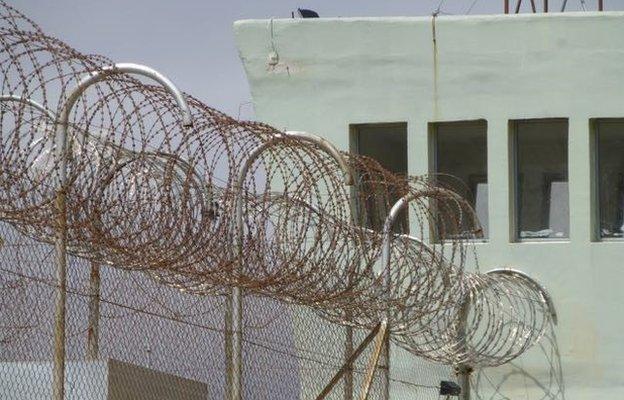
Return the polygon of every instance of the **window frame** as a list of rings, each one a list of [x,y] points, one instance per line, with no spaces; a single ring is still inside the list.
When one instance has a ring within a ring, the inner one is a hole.
[[[385,128],[396,129],[402,129],[405,134],[405,144],[406,166],[405,174],[409,176],[409,127],[407,121],[396,121],[394,122],[379,122],[353,123],[349,124],[348,136],[349,151],[357,155],[368,156],[361,153],[360,134],[362,128],[376,128],[381,129]],[[356,175],[356,184],[351,187],[351,194],[352,204],[356,213],[360,214],[362,209],[367,206],[357,203],[359,186],[358,184],[359,180]],[[409,213],[405,211],[404,222],[396,221],[394,229],[397,233],[409,234],[410,228],[409,217]],[[375,230],[375,227],[365,226],[365,228]],[[377,161],[383,166],[383,164],[378,159]],[[357,217],[358,221],[361,215],[358,215]]]
[[[489,183],[489,147],[488,143],[489,127],[487,119],[483,118],[472,119],[452,120],[448,121],[444,120],[428,122],[428,148],[429,158],[428,162],[429,170],[429,174],[433,176],[439,172],[439,153],[438,130],[441,125],[479,124],[483,124],[484,128],[485,144],[485,174],[469,174],[468,181],[464,183],[474,197],[474,210],[476,214],[476,185],[483,182],[480,181],[484,177],[488,187],[487,215],[488,225],[487,229],[488,235],[481,238],[470,238],[462,239],[467,242],[474,243],[490,243],[490,205],[489,196],[490,190]],[[448,242],[451,240],[440,238],[436,228],[436,224],[430,224],[430,236],[433,244],[438,244]]]
[[[569,242],[571,234],[571,214],[569,209],[568,214],[568,237],[531,237],[525,238],[521,237],[520,224],[522,212],[520,197],[524,183],[524,174],[520,172],[519,163],[519,125],[523,123],[542,122],[564,122],[566,125],[566,149],[567,157],[565,174],[559,172],[551,173],[543,173],[550,179],[545,179],[542,189],[542,196],[544,196],[549,192],[550,188],[547,182],[551,182],[563,175],[567,175],[568,189],[568,205],[570,205],[570,182],[569,175],[570,167],[569,146],[570,134],[569,136],[570,127],[569,118],[565,117],[551,117],[547,118],[528,118],[512,119],[508,120],[509,142],[509,187],[510,205],[509,210],[510,242],[515,243],[527,243],[544,242],[548,243],[559,242]],[[542,204],[542,213],[547,212]]]
[[[590,133],[591,175],[591,207],[592,211],[591,242],[624,242],[624,236],[620,237],[603,237],[601,223],[602,219],[601,194],[601,179],[600,156],[600,126],[601,122],[621,122],[624,128],[624,118],[620,117],[590,118]],[[624,197],[624,172],[618,174],[619,178],[619,191]],[[624,206],[621,211],[624,213]],[[622,217],[624,223],[624,214]]]

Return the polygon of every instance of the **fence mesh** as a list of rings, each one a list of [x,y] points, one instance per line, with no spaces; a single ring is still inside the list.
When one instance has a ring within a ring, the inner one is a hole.
[[[160,284],[144,273],[99,266],[99,297],[94,296],[91,262],[73,256],[69,262],[67,291],[66,399],[216,399],[225,397],[224,348],[224,298],[189,294]],[[52,397],[54,348],[54,299],[58,290],[54,274],[54,246],[30,239],[6,223],[0,223],[0,308],[0,399],[43,399]],[[314,399],[344,364],[349,328],[326,321],[309,308],[253,296],[244,296],[243,383],[244,399]],[[393,346],[391,352],[390,394],[393,399],[437,399],[440,379],[454,379],[450,368],[421,360]],[[357,399],[373,345],[367,347],[354,363],[351,369],[329,394],[328,399]],[[386,367],[382,358],[372,383],[369,399],[382,399],[384,391],[381,375]],[[356,348],[370,332],[352,328],[352,348]],[[99,308],[96,330],[88,323],[95,307]]]
[[[416,358],[415,354],[469,371],[468,366],[505,366],[526,379],[537,370],[555,389],[562,382],[540,372],[559,353],[545,350],[546,360],[525,368],[518,357],[542,338],[547,324],[555,314],[550,297],[540,285],[520,271],[508,270],[468,273],[463,270],[473,248],[469,241],[482,231],[470,202],[434,177],[395,176],[368,157],[342,153],[322,138],[302,132],[282,132],[262,123],[237,121],[184,94],[152,68],[134,64],[116,64],[101,56],[82,54],[44,33],[30,19],[0,0],[3,80],[1,122],[0,283],[0,399],[186,399],[239,398],[235,383],[240,360],[244,399],[315,399],[337,373],[340,377],[326,398],[353,400],[371,383],[370,399],[438,399],[440,380],[454,380],[452,369]],[[392,234],[393,216],[385,211],[403,208],[408,213],[412,236]],[[479,371],[473,387],[499,394],[494,378],[506,383],[506,376]],[[401,348],[382,349],[381,333],[389,333]],[[362,343],[369,343],[351,365],[344,362]],[[387,228],[383,234],[359,225]],[[135,77],[158,82],[156,87]],[[229,304],[222,295],[232,293]]]

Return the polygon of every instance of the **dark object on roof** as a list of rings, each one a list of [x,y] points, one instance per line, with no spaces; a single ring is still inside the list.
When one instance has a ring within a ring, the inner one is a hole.
[[[439,394],[441,395],[452,396],[458,396],[461,394],[461,390],[460,386],[456,383],[451,381],[441,381],[440,384],[440,390]]]
[[[319,18],[319,15],[315,11],[307,9],[304,9],[298,8],[299,15],[303,18]]]

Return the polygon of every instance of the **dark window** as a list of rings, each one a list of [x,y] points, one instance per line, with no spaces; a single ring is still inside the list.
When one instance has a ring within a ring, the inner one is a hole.
[[[568,121],[563,119],[548,119],[546,120],[521,120],[513,122],[515,171],[514,177],[515,191],[515,198],[516,238],[521,239],[557,239],[569,237],[569,205],[568,182]]]
[[[407,174],[407,123],[393,123],[391,124],[372,124],[352,125],[351,130],[351,143],[353,152],[374,159],[383,167],[390,172],[404,176]],[[403,194],[398,192],[390,193],[389,199],[381,194],[386,192],[384,187],[377,187],[373,184],[360,184],[356,189],[358,193],[358,217],[362,225],[375,230],[381,230],[391,207]],[[405,213],[395,225],[395,232],[407,232],[407,218]]]
[[[487,163],[487,122],[483,120],[476,121],[444,122],[431,124],[431,130],[433,135],[434,147],[433,172],[437,174],[436,178],[441,184],[454,190],[464,197],[475,211],[481,225],[483,237],[488,238],[488,198]],[[471,232],[475,229],[470,219],[464,218],[465,226],[458,227],[465,232]]]
[[[598,195],[599,231],[601,238],[619,238],[624,237],[624,119],[605,119],[596,121],[596,145]]]

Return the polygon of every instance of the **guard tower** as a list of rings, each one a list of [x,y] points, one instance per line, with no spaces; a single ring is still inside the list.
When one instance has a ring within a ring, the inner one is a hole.
[[[538,2],[529,1],[536,12],[517,15],[299,19],[238,21],[233,28],[250,85],[258,119],[283,129],[299,129],[321,134],[343,149],[376,156],[391,169],[415,175],[442,172],[458,176],[475,199],[475,205],[486,228],[485,238],[476,244],[482,269],[506,266],[518,267],[543,283],[557,301],[559,316],[558,337],[568,399],[615,398],[624,391],[620,370],[624,367],[620,333],[624,327],[620,309],[624,279],[617,262],[624,251],[624,164],[621,155],[624,150],[624,86],[621,67],[624,63],[624,12],[537,13]],[[523,367],[536,376],[545,376],[549,370],[537,360],[527,360]],[[515,11],[522,2],[506,2],[505,13]],[[392,350],[396,365],[402,365],[400,350]],[[509,397],[525,393],[519,385]],[[549,11],[547,0],[541,10]]]

